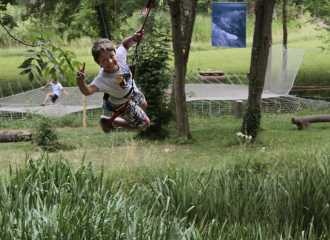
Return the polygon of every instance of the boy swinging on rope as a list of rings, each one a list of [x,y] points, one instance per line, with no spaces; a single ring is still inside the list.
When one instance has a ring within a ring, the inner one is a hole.
[[[135,43],[143,39],[144,34],[144,30],[141,29],[128,38],[124,39],[118,49],[116,51],[113,44],[109,39],[102,39],[93,42],[92,53],[95,62],[100,66],[100,70],[98,76],[94,78],[91,84],[87,85],[85,81],[85,63],[83,64],[83,68],[77,71],[76,75],[78,76],[77,81],[80,91],[87,96],[99,91],[104,92],[103,105],[102,103],[103,108],[109,112],[116,112],[120,111],[121,118],[117,118],[112,122],[108,120],[111,118],[101,115],[100,122],[103,132],[108,133],[118,127],[120,127],[131,130],[141,130],[147,128],[151,122],[144,111],[147,107],[147,103],[143,94],[138,89],[135,84],[129,67],[126,63],[128,49]]]

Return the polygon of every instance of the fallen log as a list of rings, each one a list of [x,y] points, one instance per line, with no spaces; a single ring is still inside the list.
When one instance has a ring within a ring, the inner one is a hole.
[[[298,117],[292,118],[292,124],[296,124],[298,128],[298,130],[304,130],[309,129],[309,130],[313,129],[312,124],[310,123],[321,122],[330,122],[330,114],[326,114],[322,115],[314,115],[302,117]]]
[[[26,130],[24,131],[0,131],[0,142],[16,142],[27,141],[31,141],[32,139],[33,131],[30,131]]]

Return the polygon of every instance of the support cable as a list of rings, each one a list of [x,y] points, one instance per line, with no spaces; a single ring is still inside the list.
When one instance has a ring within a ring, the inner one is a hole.
[[[14,95],[11,87],[10,82],[8,82],[10,89],[12,93],[12,95]]]

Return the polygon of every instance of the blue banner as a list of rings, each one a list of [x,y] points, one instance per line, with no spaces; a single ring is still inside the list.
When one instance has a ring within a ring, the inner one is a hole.
[[[212,16],[212,46],[227,47],[246,48],[246,2],[239,2],[231,3],[225,2],[227,3],[213,3]]]

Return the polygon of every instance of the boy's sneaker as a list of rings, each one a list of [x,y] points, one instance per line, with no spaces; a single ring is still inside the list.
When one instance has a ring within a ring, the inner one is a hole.
[[[40,104],[40,106],[45,106],[45,104]]]
[[[113,123],[113,121],[110,126],[106,125],[106,124],[110,118],[102,115],[100,118],[100,125],[104,133],[108,133],[116,129],[116,128]]]

